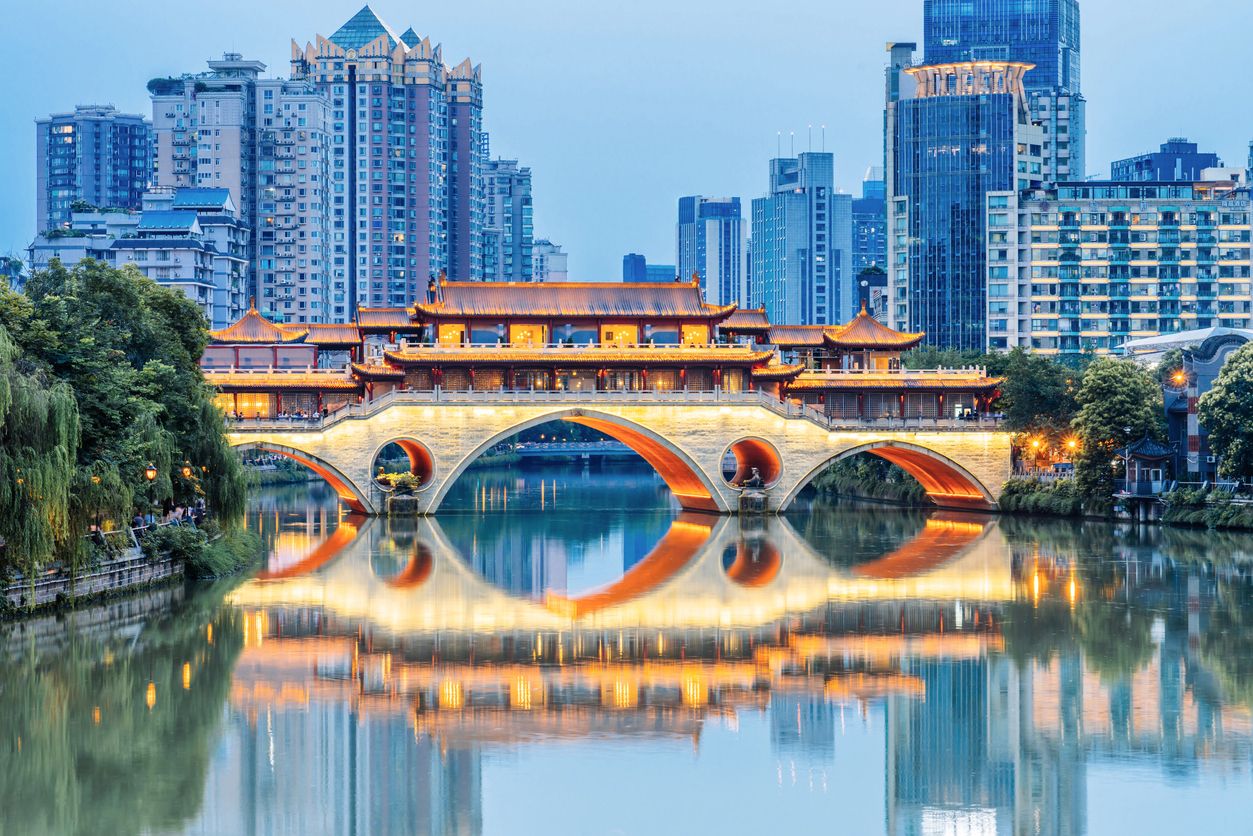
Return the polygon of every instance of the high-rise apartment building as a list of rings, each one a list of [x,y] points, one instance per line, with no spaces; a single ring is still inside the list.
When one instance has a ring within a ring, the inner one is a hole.
[[[924,64],[946,64],[993,61],[1032,64],[1022,78],[1027,108],[1043,130],[1041,169],[1046,180],[1083,180],[1085,176],[1086,103],[1080,92],[1080,12],[1077,0],[924,0]]]
[[[1178,181],[1189,182],[1201,179],[1203,169],[1222,167],[1222,162],[1216,153],[1199,152],[1197,143],[1188,142],[1187,138],[1172,138],[1160,146],[1160,150],[1113,162],[1111,166],[1111,180],[1125,182],[1145,181],[1160,182]]]
[[[862,185],[862,197],[852,201],[852,236],[853,266],[856,273],[870,267],[886,268],[886,223],[884,168],[875,166],[868,169]]]
[[[695,274],[698,278],[707,303],[723,305],[735,303],[746,306],[749,300],[747,258],[748,224],[741,214],[741,205],[738,197],[722,198],[692,196],[679,198],[676,232],[676,265],[678,274],[688,280]]]
[[[1041,353],[1076,357],[1090,349],[1099,354],[1114,352],[1127,340],[1213,327],[1248,329],[1252,318],[1250,192],[1233,181],[1179,182],[1142,182],[1088,181],[1023,192],[1008,190],[988,195],[988,264],[1000,272],[988,284],[988,348],[999,349],[1027,346]]]
[[[208,61],[209,72],[151,81],[148,87],[152,95],[155,142],[154,182],[160,186],[226,189],[251,232],[246,254],[249,266],[246,292],[263,315],[274,320],[298,323],[350,322],[352,306],[342,279],[331,281],[330,208],[330,103],[310,82],[260,78],[267,65],[230,52],[221,60]]]
[[[555,245],[548,239],[537,239],[534,246],[534,282],[568,282],[568,254],[563,251],[560,245]]]
[[[751,304],[764,305],[770,321],[781,324],[838,324],[852,318],[856,295],[852,254],[852,196],[833,192],[833,153],[807,152],[792,158],[773,159],[769,165],[769,191],[767,196],[753,200],[751,242]]]
[[[531,190],[531,173],[529,167],[519,167],[517,160],[497,160],[483,163],[485,217],[482,232],[483,260],[482,279],[489,281],[530,282],[535,276],[534,262],[533,213]]]
[[[151,123],[141,115],[119,113],[112,105],[79,105],[74,112],[56,114],[36,120],[37,231],[71,227],[71,204],[80,200],[101,208],[139,209],[143,192],[148,187],[151,165]]]
[[[651,283],[674,282],[678,274],[676,265],[664,265],[648,264],[644,255],[632,253],[624,256],[622,281],[626,283]]]
[[[417,35],[412,27],[399,36],[367,6],[328,38],[320,36],[303,47],[292,41],[292,78],[310,80],[331,102],[333,282],[344,281],[357,306],[404,306],[425,299],[428,278],[446,272],[450,280],[466,281],[483,279],[484,182],[481,141],[482,71],[467,60],[453,68],[444,64],[441,46]]]
[[[988,193],[1040,187],[1043,179],[1043,129],[1033,122],[1021,81],[1032,65],[1018,62],[963,63],[911,66],[912,44],[888,45],[893,57],[888,70],[886,128],[887,161],[886,187],[890,321],[897,330],[925,331],[933,344],[951,349],[982,349],[986,342],[987,303],[985,293],[988,283],[1009,274],[1010,264],[988,265],[985,238],[1006,242],[1005,216],[988,216],[985,197]]]

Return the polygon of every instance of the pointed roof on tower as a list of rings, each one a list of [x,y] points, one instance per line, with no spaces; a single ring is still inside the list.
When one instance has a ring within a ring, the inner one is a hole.
[[[408,49],[412,49],[420,43],[422,39],[415,31],[413,27],[409,27],[400,37],[400,39]]]
[[[278,344],[304,341],[309,332],[308,328],[288,330],[283,329],[263,318],[253,306],[243,318],[225,329],[209,332],[214,342],[232,344],[254,343],[261,344]]]
[[[329,38],[331,42],[344,49],[359,49],[376,40],[381,36],[387,36],[389,40],[389,49],[404,40],[382,21],[367,4]]]
[[[824,336],[827,345],[834,348],[851,349],[906,350],[920,344],[925,337],[925,333],[906,333],[893,330],[885,326],[868,313],[863,302],[861,313],[845,326],[828,329]]]

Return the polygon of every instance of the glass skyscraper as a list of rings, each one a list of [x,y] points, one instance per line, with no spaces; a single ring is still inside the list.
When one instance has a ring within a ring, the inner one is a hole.
[[[747,308],[749,301],[747,258],[747,225],[742,217],[740,198],[680,197],[678,208],[678,222],[676,226],[676,264],[678,275],[687,281],[696,273],[706,300],[711,303],[723,305],[735,303]]]
[[[1078,0],[924,0],[924,63],[937,64],[990,61],[1033,63],[1022,80],[1030,113],[1044,126],[1043,170],[1047,180],[1082,180],[1085,176],[1086,106],[1081,94],[1080,51],[1080,13]]]
[[[989,280],[1000,278],[1005,266],[988,266],[984,241],[990,225],[984,196],[990,191],[1025,189],[1041,186],[1043,132],[1028,113],[1021,80],[1031,65],[1016,62],[909,66],[909,44],[895,48],[889,73],[887,115],[887,189],[890,320],[898,331],[926,332],[930,343],[944,348],[981,350],[985,347]]]

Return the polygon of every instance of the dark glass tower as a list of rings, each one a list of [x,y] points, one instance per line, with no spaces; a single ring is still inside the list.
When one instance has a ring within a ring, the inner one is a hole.
[[[929,63],[950,63],[985,60],[1030,62],[1037,66],[1023,78],[1026,91],[1064,91],[1074,94],[1080,93],[1080,16],[1078,0],[924,0],[924,62]]]

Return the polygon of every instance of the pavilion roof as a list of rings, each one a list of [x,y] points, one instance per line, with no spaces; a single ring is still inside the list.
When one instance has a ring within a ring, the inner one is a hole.
[[[357,327],[351,324],[338,324],[317,323],[306,326],[308,331],[306,342],[322,346],[355,346],[361,342],[361,334]]]
[[[655,317],[706,319],[725,319],[735,311],[736,305],[717,306],[704,303],[699,285],[693,282],[659,283],[441,282],[441,302],[416,304],[416,316],[420,318],[476,318],[491,317],[526,318],[618,318]]]
[[[788,386],[789,392],[805,392],[883,390],[980,392],[994,390],[1003,383],[1003,378],[991,378],[975,373],[905,373],[885,371],[878,373],[872,371],[865,373],[844,373],[828,374],[817,372],[802,372]]]
[[[1153,439],[1146,434],[1143,438],[1126,447],[1125,456],[1149,460],[1159,460],[1167,458],[1175,453],[1174,446],[1165,445]]]
[[[791,380],[805,370],[804,364],[780,364],[776,363],[752,370],[752,378],[760,380]]]
[[[416,326],[412,319],[414,311],[410,308],[394,307],[390,308],[359,308],[357,312],[357,327],[363,331],[374,329],[387,331],[412,329]]]
[[[351,368],[354,376],[364,379],[403,379],[405,374],[404,368],[386,365],[380,365],[351,363]]]
[[[226,329],[209,332],[215,343],[240,344],[244,343],[275,344],[303,342],[309,333],[308,328],[294,329],[285,329],[267,320],[253,308],[243,317]]]
[[[727,318],[720,323],[720,328],[724,331],[739,332],[766,332],[772,327],[767,317],[764,306],[759,309],[738,309]]]
[[[819,325],[803,326],[771,325],[768,332],[767,339],[770,344],[782,347],[803,347],[818,348],[825,347],[825,333],[828,327]]]
[[[556,348],[507,347],[434,348],[405,352],[385,352],[386,361],[402,365],[440,366],[445,365],[505,366],[583,366],[590,365],[613,366],[648,366],[733,365],[756,365],[765,363],[773,356],[771,351],[755,351],[745,348],[718,346],[631,347],[611,346]]]
[[[826,335],[826,342],[830,347],[845,349],[876,349],[905,350],[920,344],[925,337],[925,333],[906,333],[893,330],[885,326],[867,312],[864,306],[861,311],[852,321],[843,326],[829,329]]]

